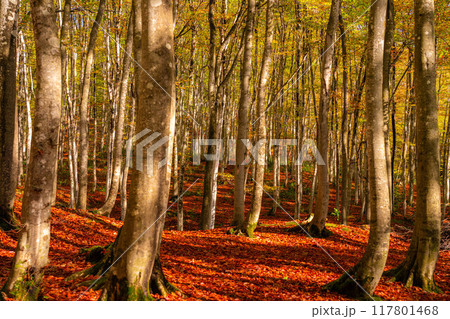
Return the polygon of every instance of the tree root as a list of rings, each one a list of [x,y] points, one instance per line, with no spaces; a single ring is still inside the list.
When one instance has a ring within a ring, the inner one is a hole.
[[[92,263],[94,259],[95,264],[91,267],[82,271],[73,274],[66,279],[66,281],[70,281],[82,278],[86,278],[92,276],[100,276],[113,264],[113,258],[112,253],[114,244],[109,245],[104,247],[100,246],[95,246],[85,249],[81,249],[79,253],[86,253],[86,260]],[[155,259],[153,270],[149,284],[149,293],[161,295],[163,297],[167,297],[170,293],[179,292],[184,296],[180,289],[169,282],[166,278],[163,271],[159,255]],[[87,280],[78,284],[78,286],[87,286],[94,290],[104,289],[106,286],[113,287],[114,284],[105,285],[107,282],[107,276],[102,277],[94,280]],[[122,297],[128,296],[126,300],[152,300],[153,298],[149,297],[135,289],[129,293],[128,288],[119,294]],[[108,294],[106,290],[102,294],[101,300],[106,300]],[[125,286],[128,287],[129,285],[125,283],[121,283],[117,282],[115,285]]]
[[[227,232],[227,234],[231,235],[242,236],[246,236],[245,230],[244,232],[241,227],[232,227],[234,228],[230,228]]]
[[[355,268],[350,269],[347,274],[344,274],[337,279],[323,286],[322,289],[327,291],[334,292],[353,298],[360,300],[373,301],[373,300],[378,301],[382,299],[373,295],[370,295],[359,286],[353,279],[360,281],[355,274]]]
[[[384,272],[383,275],[387,277],[391,277],[390,282],[401,282],[404,286],[408,288],[414,286],[418,287],[428,292],[437,293],[442,293],[442,291],[436,284],[433,278],[431,279],[424,276],[419,273],[416,268],[417,267],[415,263],[408,262],[404,261],[404,262],[395,268]]]
[[[80,249],[79,253],[82,254],[86,254],[86,261],[93,263],[96,263],[101,261],[105,255],[109,254],[112,247],[112,244],[105,246],[93,246],[88,248],[84,248]]]
[[[334,234],[333,233],[333,232],[329,230],[325,227],[321,230],[315,225],[311,223],[313,218],[313,214],[306,219],[300,223],[300,224],[293,227],[287,229],[287,232],[292,233],[305,233],[305,232],[314,238],[326,238]]]
[[[6,289],[6,285],[0,290],[1,299],[6,299],[6,297],[21,301],[30,301],[43,300],[41,292],[41,289],[43,274],[42,270],[37,271],[36,269],[32,268],[28,268],[22,276],[14,282],[14,285],[12,289]]]
[[[162,295],[160,296],[166,297],[170,294],[176,292],[181,292],[179,288],[170,283],[166,278],[164,274],[159,255],[158,255],[155,261],[151,277],[150,284],[150,288],[152,293]]]

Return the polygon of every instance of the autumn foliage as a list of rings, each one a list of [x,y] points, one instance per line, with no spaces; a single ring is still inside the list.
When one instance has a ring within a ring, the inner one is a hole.
[[[350,269],[361,257],[367,242],[369,227],[357,221],[358,207],[355,207],[350,227],[339,225],[335,216],[330,217],[327,226],[335,234],[325,239],[313,239],[302,233],[287,232],[296,224],[280,209],[275,216],[268,217],[267,213],[272,206],[271,199],[264,196],[262,217],[254,239],[226,234],[232,215],[232,187],[227,183],[219,184],[216,229],[208,231],[198,231],[201,203],[202,184],[198,181],[184,197],[185,221],[185,232],[176,231],[176,204],[168,211],[161,252],[161,258],[166,277],[182,291],[166,297],[167,300],[349,300],[341,295],[324,291],[321,287],[340,276],[344,269]],[[86,290],[86,286],[80,285],[86,278],[66,282],[66,277],[91,266],[79,249],[98,245],[105,246],[113,242],[122,223],[117,205],[110,219],[89,212],[67,209],[69,197],[68,188],[63,187],[58,194],[58,202],[52,211],[50,262],[45,272],[42,294],[44,300],[97,300],[101,291]],[[435,278],[443,294],[427,293],[417,287],[405,288],[402,284],[390,282],[384,277],[374,293],[385,300],[450,300],[450,250],[440,252]],[[390,249],[386,270],[396,266],[403,260],[409,245],[410,234],[407,221],[396,220],[391,238]],[[0,232],[0,285],[4,284],[10,269],[18,234],[14,231]],[[103,201],[104,195],[97,191],[92,198],[92,205]],[[281,203],[288,213],[293,210],[294,202],[287,200]],[[16,213],[20,216],[22,192],[18,192],[16,203]],[[187,189],[196,177],[195,173],[186,184]],[[251,203],[247,198],[247,206]]]

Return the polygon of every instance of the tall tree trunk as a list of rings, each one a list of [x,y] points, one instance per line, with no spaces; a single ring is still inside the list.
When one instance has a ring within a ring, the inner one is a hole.
[[[264,174],[265,168],[266,138],[266,126],[265,107],[267,84],[271,68],[272,58],[272,46],[274,29],[273,14],[274,0],[267,0],[266,23],[266,35],[261,69],[261,73],[259,81],[259,87],[257,95],[256,114],[259,117],[257,129],[257,141],[263,141],[258,150],[258,157],[254,165],[256,166],[255,179],[253,185],[253,190],[252,201],[250,211],[246,219],[244,231],[249,237],[253,237],[253,234],[258,222],[260,214],[263,194]]]
[[[385,151],[382,90],[383,70],[383,46],[385,34],[385,28],[387,0],[373,0],[370,15],[368,38],[367,74],[366,103],[367,143],[370,196],[370,203],[371,215],[369,241],[362,259],[350,270],[335,281],[327,285],[326,288],[335,291],[354,297],[370,298],[379,282],[385,265],[389,248],[390,228],[390,203]]]
[[[341,129],[341,152],[342,174],[342,188],[341,211],[343,224],[346,225],[348,221],[349,211],[349,204],[348,187],[349,181],[348,174],[349,176],[348,167],[348,141],[349,137],[348,116],[349,92],[348,83],[348,63],[347,44],[343,19],[341,14],[339,17],[340,21],[340,29],[342,49],[342,64],[343,70],[342,74],[343,88],[342,122]]]
[[[209,59],[208,63],[209,67],[208,96],[208,104],[210,112],[209,127],[208,135],[210,139],[217,139],[218,133],[217,125],[219,118],[219,113],[216,96],[217,92],[216,75],[216,65],[217,55],[215,42],[217,37],[217,28],[214,21],[215,17],[216,0],[209,0],[209,11],[208,16],[210,29],[209,50]],[[215,210],[217,186],[217,176],[215,168],[218,164],[216,159],[207,161],[205,166],[204,189],[201,215],[200,220],[200,226],[202,230],[214,229]],[[213,154],[221,151],[218,147],[210,145],[208,148],[208,153]]]
[[[234,191],[234,209],[232,225],[241,228],[244,222],[245,204],[245,194],[246,166],[250,163],[245,163],[246,151],[246,144],[243,142],[248,139],[248,118],[250,98],[250,85],[252,66],[253,34],[256,3],[256,0],[248,0],[247,17],[244,39],[244,54],[241,68],[240,85],[240,95],[238,116],[237,123],[238,121],[236,148],[235,184]]]
[[[305,118],[304,114],[305,112],[305,95],[307,78],[305,75],[306,71],[306,55],[309,54],[307,43],[307,27],[301,27],[301,4],[299,0],[297,0],[295,6],[297,23],[296,30],[299,34],[302,29],[302,37],[298,36],[296,46],[296,64],[297,72],[301,72],[301,86],[298,80],[296,86],[296,133],[297,143],[294,163],[295,169],[295,205],[294,218],[299,219],[302,212],[303,188],[303,164],[300,160],[302,146],[304,134]],[[304,58],[301,60],[301,55]]]
[[[154,1],[144,0],[136,0],[134,4],[135,28],[134,32],[135,54],[138,63],[136,67],[142,67],[143,71],[137,72],[138,85],[136,123],[136,132],[142,132],[145,128],[169,138],[169,142],[162,145],[153,153],[153,161],[148,161],[149,157],[143,156],[143,167],[147,167],[147,173],[136,169],[131,169],[131,182],[129,198],[129,204],[124,224],[116,241],[113,253],[114,258],[119,257],[108,273],[107,281],[102,292],[101,299],[106,300],[141,300],[150,299],[150,294],[156,289],[151,283],[156,274],[162,271],[158,256],[169,195],[170,176],[175,119],[175,71],[173,21],[173,2],[169,0]],[[167,159],[167,164],[160,168],[156,168],[163,159]],[[154,167],[152,176],[148,175],[148,169]],[[153,79],[147,76],[145,72],[151,72]]]
[[[417,129],[416,134],[417,144],[417,193],[414,230],[413,235],[406,259],[399,267],[387,273],[394,276],[396,280],[403,282],[407,286],[417,286],[427,291],[440,292],[434,281],[434,273],[440,247],[440,201],[440,170],[438,109],[436,99],[436,62],[434,0],[416,0],[414,6],[415,32],[415,52],[414,65],[415,79],[414,83],[415,91]]]
[[[334,46],[340,9],[340,0],[333,0],[331,5],[328,26],[327,25],[325,44],[322,58],[321,73],[321,88],[319,112],[318,135],[318,149],[326,165],[318,165],[318,191],[316,201],[316,211],[309,228],[311,235],[319,237],[326,236],[328,233],[325,228],[325,222],[328,214],[329,196],[328,156],[328,114],[330,101],[331,87],[331,80],[334,52]]]
[[[36,100],[30,158],[23,199],[21,222],[21,229],[11,271],[3,291],[19,300],[35,300],[38,296],[40,286],[42,282],[43,269],[48,262],[48,254],[50,242],[50,211],[54,184],[55,164],[57,160],[57,142],[61,111],[61,59],[55,10],[52,0],[32,0],[31,5],[31,11],[36,47],[36,80],[38,84],[36,91]]]
[[[391,80],[390,74],[391,66],[391,51],[394,41],[395,25],[394,21],[395,13],[393,0],[388,0],[386,23],[386,28],[384,44],[383,74],[383,102],[384,124],[384,130],[385,146],[388,175],[388,181],[390,196],[390,207],[393,208],[393,181],[392,163],[390,144],[389,130],[391,95],[390,96]]]
[[[88,109],[90,93],[90,84],[91,74],[94,58],[94,51],[98,32],[103,15],[105,7],[106,0],[100,0],[97,15],[92,27],[91,31],[86,55],[86,59],[82,84],[81,89],[80,120],[80,138],[79,147],[80,151],[79,174],[79,188],[77,205],[79,209],[85,210],[87,206],[88,178],[88,171],[89,131],[89,118]]]
[[[19,175],[18,140],[18,116],[16,104],[16,64],[17,42],[16,38],[17,28],[18,1],[14,0],[1,0],[0,7],[1,14],[0,19],[0,104],[0,201],[0,228],[7,230],[17,227],[17,221],[13,211],[16,189]]]
[[[133,46],[133,18],[131,14],[129,21],[127,36],[123,55],[122,72],[119,91],[118,112],[116,119],[116,132],[114,141],[113,156],[113,160],[111,188],[108,196],[103,206],[99,210],[100,214],[109,216],[114,207],[119,189],[122,163],[123,141],[123,135],[125,116],[125,112],[129,78],[131,59],[131,54]]]

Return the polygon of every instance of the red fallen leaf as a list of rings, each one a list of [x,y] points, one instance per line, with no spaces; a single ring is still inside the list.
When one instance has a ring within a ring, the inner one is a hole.
[[[195,195],[189,195],[184,198],[184,206],[186,213],[185,232],[176,231],[176,216],[167,216],[161,251],[161,258],[167,279],[184,292],[166,296],[165,300],[347,300],[342,296],[320,290],[321,286],[340,276],[343,271],[317,246],[316,242],[323,246],[344,268],[348,269],[356,263],[364,252],[369,229],[363,225],[354,224],[347,226],[333,225],[332,229],[336,236],[314,241],[302,234],[287,234],[286,223],[292,220],[282,211],[278,211],[276,217],[261,216],[261,224],[256,231],[256,239],[226,235],[231,219],[233,204],[231,185],[219,185],[216,218],[217,229],[209,231],[197,231],[202,198]],[[47,268],[42,291],[48,300],[98,300],[101,291],[85,291],[85,287],[77,286],[81,281],[95,279],[94,277],[67,282],[63,279],[72,273],[91,267],[79,253],[79,248],[97,245],[106,245],[113,242],[122,223],[118,220],[120,213],[117,206],[113,211],[112,218],[100,217],[86,211],[82,212],[64,208],[70,199],[68,187],[61,187],[58,193],[58,207],[52,209],[50,262]],[[441,252],[436,271],[436,281],[446,294],[440,295],[426,293],[417,288],[405,289],[402,285],[382,279],[375,293],[388,300],[450,300],[450,279],[449,275],[450,252]],[[4,284],[8,274],[17,241],[17,234],[12,232],[5,233],[0,231],[0,286]],[[387,269],[395,266],[402,261],[408,248],[408,243],[394,233],[391,239],[391,251],[388,258]],[[263,212],[267,212],[273,204],[269,198],[263,198]],[[97,191],[91,198],[100,204],[105,196]],[[15,211],[19,216],[21,208],[20,198],[22,193],[18,192]],[[287,211],[293,211],[294,202],[281,203]],[[200,182],[193,187],[192,194],[203,189]],[[246,203],[248,209],[251,201],[248,197]],[[161,296],[153,295],[158,300]]]

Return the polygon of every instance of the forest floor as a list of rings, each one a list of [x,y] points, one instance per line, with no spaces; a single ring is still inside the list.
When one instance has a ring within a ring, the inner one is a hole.
[[[281,205],[285,211],[278,209],[274,217],[266,214],[272,207],[272,201],[268,196],[264,197],[261,218],[254,239],[226,234],[232,217],[233,205],[233,185],[226,179],[232,175],[227,173],[219,185],[215,230],[199,231],[199,218],[202,202],[202,171],[198,170],[189,173],[184,189],[192,185],[184,197],[185,231],[176,231],[176,204],[168,211],[161,249],[161,258],[166,277],[183,292],[170,295],[165,300],[349,300],[342,296],[322,290],[322,286],[342,275],[343,269],[348,270],[362,257],[368,239],[369,227],[358,221],[360,207],[354,206],[349,226],[339,225],[336,216],[330,216],[326,227],[335,234],[325,239],[313,239],[302,233],[286,232],[296,224],[286,212],[292,214],[295,202],[282,196]],[[79,285],[83,279],[68,282],[64,279],[76,272],[91,267],[79,249],[99,245],[106,245],[114,241],[122,222],[120,222],[119,199],[110,219],[90,212],[67,209],[70,194],[68,186],[60,185],[58,189],[57,205],[52,209],[50,261],[45,273],[42,293],[45,300],[96,300],[101,293]],[[383,277],[374,294],[386,300],[450,300],[450,251],[441,251],[437,266],[435,279],[444,294],[427,293],[417,288],[406,288],[398,283],[392,283]],[[409,245],[411,222],[395,216],[392,230],[389,253],[386,270],[396,266],[404,259]],[[0,286],[4,285],[10,269],[18,236],[16,231],[0,232]],[[104,199],[104,192],[99,186],[96,192],[90,192],[90,208],[100,207]],[[15,212],[20,216],[23,188],[18,191]],[[330,197],[330,207],[334,207],[335,194],[332,189]],[[308,204],[308,196],[304,196],[304,206]],[[247,195],[247,205],[250,205],[251,196]],[[197,184],[191,184],[198,178]]]

